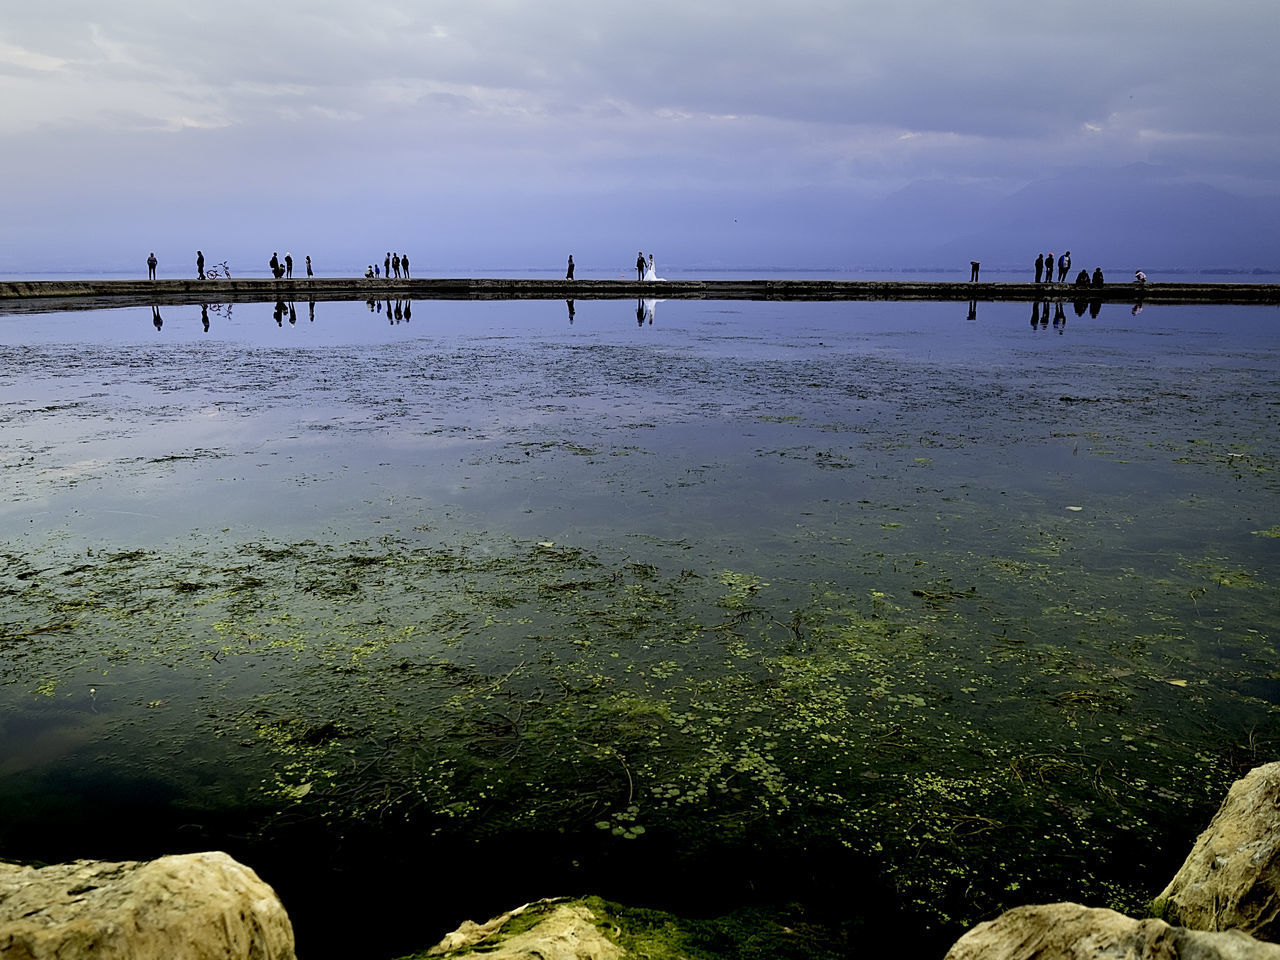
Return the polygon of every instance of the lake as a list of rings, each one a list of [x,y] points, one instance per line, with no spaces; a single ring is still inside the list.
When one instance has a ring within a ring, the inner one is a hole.
[[[252,866],[283,896],[305,957],[338,956],[333,916],[377,926],[361,938],[371,956],[409,952],[458,925],[539,897],[587,892],[688,915],[767,916],[830,931],[831,943],[871,944],[905,926],[934,957],[971,924],[1017,904],[1068,899],[1135,912],[1167,882],[1235,777],[1274,756],[1279,736],[1280,313],[1269,307],[904,303],[653,301],[239,304],[0,315],[0,855],[21,860],[142,859],[170,852],[223,848]]]

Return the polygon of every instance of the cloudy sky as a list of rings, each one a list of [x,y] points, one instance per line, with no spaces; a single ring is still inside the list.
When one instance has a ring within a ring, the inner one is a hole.
[[[389,249],[412,250],[423,272],[557,266],[571,250],[585,272],[610,274],[643,247],[670,265],[844,265],[867,257],[872,229],[907,256],[956,209],[968,216],[1037,182],[1146,164],[1161,177],[1259,199],[1280,196],[1280,17],[1274,0],[1078,0],[1068,3],[997,0],[733,0],[594,0],[360,0],[187,3],[153,0],[2,0],[0,17],[0,166],[6,195],[0,269],[130,267],[155,248],[165,270],[185,271],[196,246],[251,273],[284,248],[342,271]],[[904,190],[937,194],[939,224],[929,225],[927,204],[899,229],[876,220]]]

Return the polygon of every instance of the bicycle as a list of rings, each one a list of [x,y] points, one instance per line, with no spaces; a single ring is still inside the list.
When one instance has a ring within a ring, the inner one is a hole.
[[[230,279],[231,277],[227,261],[222,261],[212,266],[205,269],[205,279],[216,279],[221,278]]]

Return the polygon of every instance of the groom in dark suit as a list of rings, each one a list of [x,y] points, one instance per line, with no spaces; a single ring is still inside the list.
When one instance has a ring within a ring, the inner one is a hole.
[[[645,272],[646,262],[643,253],[639,251],[636,263],[637,273],[637,280],[643,280],[644,272]]]

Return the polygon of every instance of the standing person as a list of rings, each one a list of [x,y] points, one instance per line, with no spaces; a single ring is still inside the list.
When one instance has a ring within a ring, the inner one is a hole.
[[[409,259],[406,253],[405,255],[401,255],[401,265],[405,279],[410,279],[409,264]]]
[[[575,267],[572,255],[570,254],[568,258],[566,280],[574,280],[574,271]]]
[[[311,259],[308,254],[305,258],[307,278],[311,278],[313,274]]]
[[[1068,250],[1059,258],[1058,265],[1058,282],[1064,282],[1070,269],[1071,263],[1070,251]]]
[[[285,260],[286,277],[291,278],[292,276],[292,271],[293,261],[290,253],[286,251]]]
[[[153,251],[151,252],[147,260],[149,279],[152,280],[156,279],[156,270],[158,263],[158,261]]]
[[[1053,283],[1054,277],[1055,255],[1051,252],[1046,255],[1045,264],[1045,270],[1044,283]]]
[[[394,277],[399,280],[400,276],[400,256],[397,251],[392,257],[392,268],[394,272]]]
[[[970,282],[976,282],[979,278],[979,274],[980,262],[974,259],[971,263],[971,275]]]
[[[198,279],[205,279],[204,267],[205,263],[203,252],[197,249],[196,263],[198,275]]]
[[[388,279],[391,279],[391,254],[388,250],[384,263],[383,276]]]
[[[278,257],[276,252],[273,253],[269,261],[269,265],[274,279],[279,279],[281,275]]]
[[[1035,263],[1035,283],[1041,283],[1044,265],[1044,259],[1043,254],[1038,254]]]
[[[643,253],[639,251],[636,263],[637,275],[637,279],[642,281],[645,270],[646,262]]]

